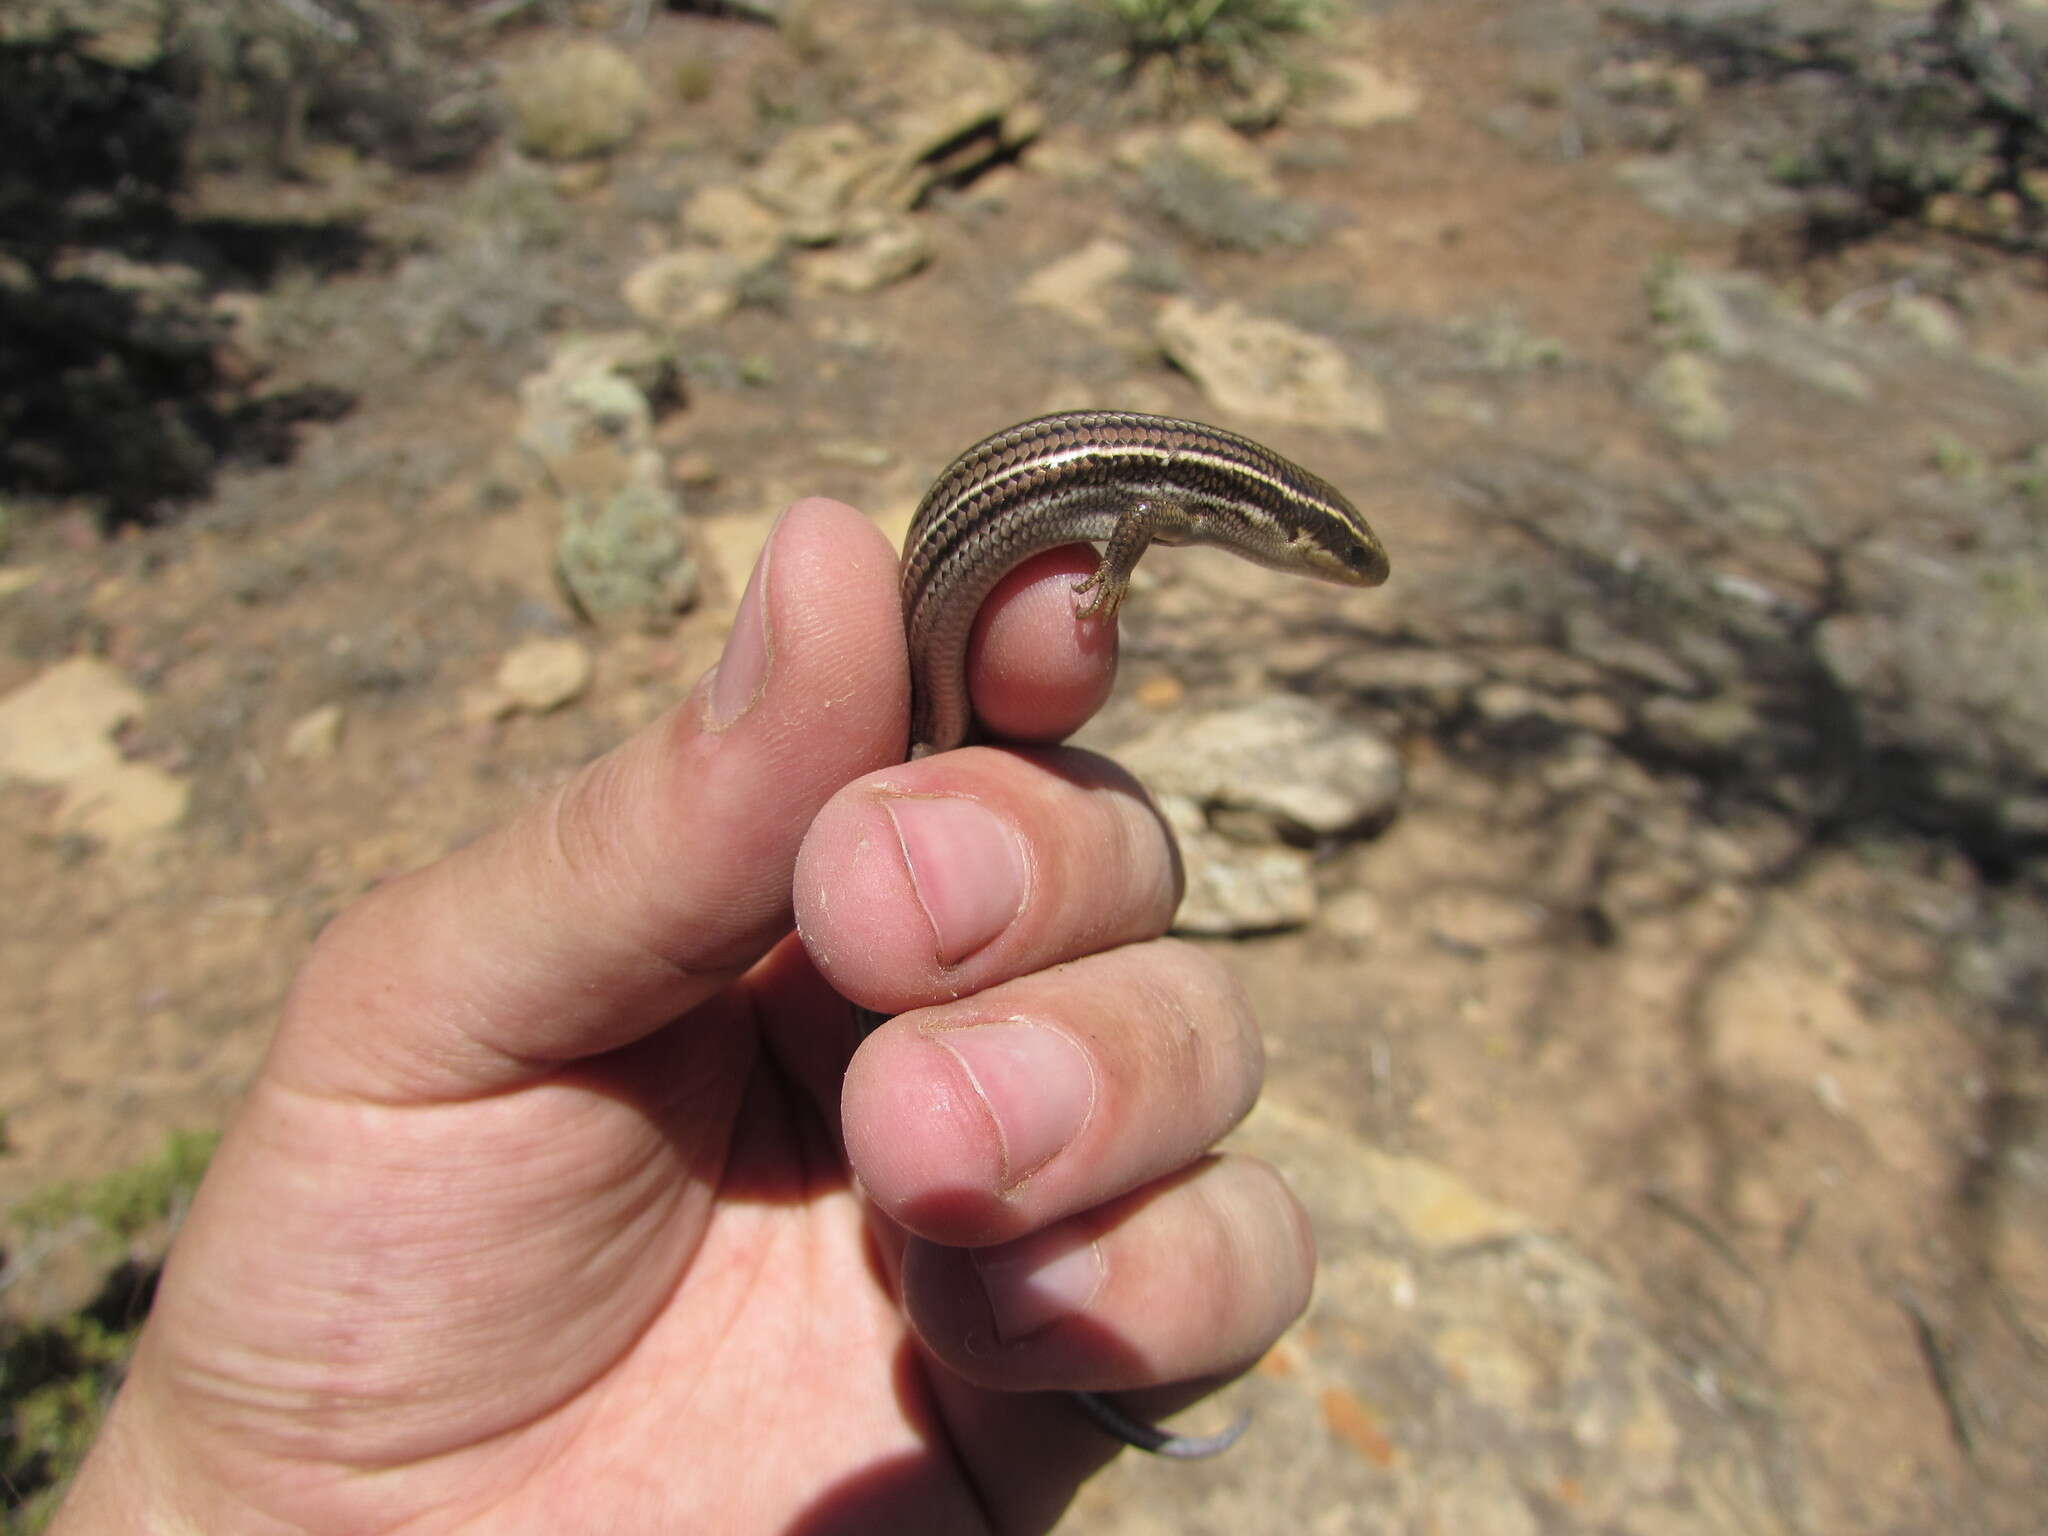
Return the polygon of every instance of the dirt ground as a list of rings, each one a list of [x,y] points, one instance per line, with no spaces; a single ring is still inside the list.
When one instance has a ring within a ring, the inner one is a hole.
[[[1341,42],[1418,91],[1413,112],[1360,131],[1289,119],[1258,142],[1322,224],[1305,244],[1245,253],[1184,240],[1116,179],[1074,175],[1103,132],[1062,107],[1018,160],[926,201],[930,266],[883,290],[749,305],[685,338],[701,361],[658,437],[691,471],[684,497],[705,569],[704,600],[665,634],[580,629],[551,577],[554,530],[539,504],[497,491],[527,376],[560,328],[628,323],[618,283],[656,248],[677,192],[740,173],[784,120],[828,120],[862,70],[861,26],[907,10],[868,0],[808,41],[710,15],[657,14],[633,55],[654,82],[703,60],[703,94],[656,91],[654,117],[601,174],[556,184],[567,230],[506,297],[503,335],[472,325],[425,352],[396,344],[436,280],[468,281],[451,257],[385,255],[265,301],[287,321],[266,363],[281,378],[338,381],[357,401],[341,420],[305,428],[288,464],[230,472],[206,502],[103,541],[83,509],[25,526],[5,562],[36,577],[0,600],[0,696],[77,653],[105,658],[147,701],[121,747],[190,787],[176,828],[122,846],[58,831],[55,790],[0,786],[0,1203],[152,1156],[168,1129],[220,1125],[260,1057],[283,990],[320,925],[369,886],[457,847],[668,706],[717,652],[752,542],[792,495],[830,493],[895,522],[952,454],[1008,421],[1078,402],[1219,415],[1145,337],[1155,295],[1129,285],[1093,332],[1018,304],[1030,274],[1106,233],[1171,257],[1180,291],[1322,320],[1380,380],[1387,433],[1248,427],[1352,493],[1394,554],[1383,593],[1300,592],[1217,557],[1166,555],[1126,613],[1124,685],[1098,740],[1113,743],[1156,712],[1281,687],[1323,698],[1399,741],[1408,788],[1383,831],[1322,852],[1325,918],[1299,931],[1224,941],[1271,1033],[1271,1099],[1387,1151],[1429,1159],[1590,1257],[1758,1448],[1784,1530],[1852,1532],[2039,1531],[2048,1496],[2048,1146],[2039,1014],[1980,978],[2038,935],[2039,888],[1938,829],[1793,813],[1601,724],[1601,702],[1631,718],[1639,700],[1573,653],[1529,594],[1570,564],[1528,530],[1583,483],[1626,502],[1621,531],[1655,549],[1698,550],[1668,492],[1794,476],[1814,505],[1877,522],[1898,514],[1939,438],[2003,463],[2043,439],[2048,397],[1979,366],[1984,351],[2021,365],[2048,344],[2039,260],[1910,230],[1787,263],[1770,224],[1672,219],[1623,180],[1627,147],[1593,138],[1559,147],[1601,21],[1598,6],[1399,0]],[[1661,356],[1650,288],[1660,267],[1761,271],[1815,314],[1900,274],[1938,271],[1973,351],[1887,351],[1873,391],[1848,399],[1736,361],[1737,429],[1711,445],[1674,438],[1639,385]],[[589,692],[540,716],[464,707],[522,639],[580,633],[597,658]],[[1738,528],[1713,546],[1717,568],[1803,600],[1827,586],[1826,563]],[[394,229],[494,174],[484,169],[383,183],[377,222]],[[345,718],[331,756],[287,757],[293,723],[334,702]],[[59,1307],[88,1280],[55,1254],[9,1300]],[[1544,361],[1500,363],[1473,337],[1539,339]],[[1509,684],[1560,702],[1538,729],[1503,701]],[[1418,654],[1478,668],[1419,681]]]

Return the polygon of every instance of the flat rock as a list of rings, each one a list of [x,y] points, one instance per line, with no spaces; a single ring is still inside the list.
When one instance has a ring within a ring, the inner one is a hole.
[[[1724,759],[1736,756],[1744,746],[1762,739],[1766,728],[1753,706],[1737,693],[1719,693],[1700,700],[1662,694],[1645,701],[1638,715],[1645,733],[1666,751],[1687,759]]]
[[[638,265],[622,282],[620,295],[637,316],[667,331],[682,330],[726,317],[739,307],[743,284],[755,266],[725,250],[707,246],[685,248],[661,253]]]
[[[752,174],[748,188],[758,200],[781,216],[792,238],[803,244],[824,244],[837,238],[855,207],[876,199],[899,158],[867,130],[848,121],[795,128],[783,135]]]
[[[704,187],[692,195],[682,212],[681,223],[685,238],[726,252],[747,263],[760,263],[772,259],[783,247],[787,238],[780,219],[740,187],[722,183]]]
[[[661,339],[641,330],[619,330],[568,336],[553,349],[545,368],[521,381],[518,444],[554,471],[583,449],[599,444],[631,453],[650,444],[655,402],[673,392],[677,371],[673,354]]]
[[[1275,319],[1254,316],[1232,301],[1205,311],[1189,300],[1177,297],[1161,308],[1155,332],[1166,353],[1195,379],[1205,395],[1226,413],[1247,419],[1336,428],[1378,435],[1387,429],[1386,409],[1377,384],[1356,375],[1337,343]]]
[[[1171,922],[1175,932],[1215,936],[1272,932],[1304,926],[1316,917],[1317,899],[1310,857],[1301,850],[1275,845],[1251,845],[1213,831],[1200,803],[1178,794],[1160,794],[1156,798],[1180,849],[1185,879],[1184,897]]]
[[[1120,759],[1152,790],[1180,845],[1186,879],[1185,896],[1173,922],[1177,932],[1217,935],[1268,932],[1300,927],[1315,919],[1318,903],[1311,856],[1300,844],[1345,836],[1387,819],[1402,785],[1399,760],[1391,745],[1373,733],[1357,729],[1313,701],[1276,695],[1230,709],[1172,717],[1118,751]]]
[[[1100,328],[1108,325],[1108,291],[1128,274],[1134,258],[1131,248],[1119,241],[1098,237],[1087,245],[1040,268],[1021,285],[1016,296],[1020,302],[1056,311],[1088,328]]]
[[[1119,751],[1120,759],[1156,793],[1182,795],[1210,812],[1231,811],[1230,826],[1241,836],[1262,825],[1265,840],[1337,838],[1384,822],[1399,800],[1403,778],[1398,752],[1382,735],[1352,724],[1316,702],[1291,695],[1271,695],[1236,707],[1173,717]]]
[[[753,197],[781,216],[791,237],[801,243],[828,244],[843,237],[850,219],[863,208],[907,213],[937,185],[956,184],[1035,137],[1041,125],[1026,96],[1022,74],[1006,61],[940,28],[904,27],[862,44],[869,66],[862,78],[850,120],[798,127],[782,135],[746,184]]]
[[[189,801],[189,784],[147,763],[121,763],[109,769],[68,782],[56,819],[58,831],[82,835],[113,847],[139,843],[176,825],[183,818]]]
[[[57,664],[0,700],[0,772],[45,785],[61,784],[121,763],[112,734],[143,712],[144,698],[114,667],[95,658],[78,657]]]
[[[850,218],[837,245],[808,257],[801,275],[806,285],[814,290],[850,293],[869,293],[906,279],[922,269],[932,259],[933,243],[923,224],[912,216],[871,208]]]
[[[332,758],[338,750],[345,719],[342,706],[331,703],[312,710],[295,721],[287,731],[283,747],[284,757],[296,761],[321,761]]]
[[[56,816],[59,830],[82,833],[110,844],[128,843],[172,826],[183,816],[189,795],[188,784],[151,765],[124,761],[114,737],[119,728],[142,713],[144,698],[113,666],[93,658],[79,657],[58,664],[0,700],[0,773],[64,791]]]
[[[1060,1528],[1076,1536],[1236,1536],[1281,1528],[1306,1532],[1439,1532],[1461,1536],[1536,1536],[1540,1532],[1627,1532],[1647,1536],[1790,1536],[1745,1412],[1700,1388],[1697,1370],[1651,1333],[1601,1270],[1570,1245],[1433,1162],[1385,1153],[1349,1131],[1285,1103],[1272,1088],[1231,1146],[1278,1166],[1314,1221],[1322,1267],[1306,1319],[1220,1401],[1187,1416],[1197,1433],[1244,1409],[1254,1418],[1246,1439],[1224,1458],[1169,1466],[1126,1455],[1084,1490]],[[1170,1525],[1153,1517],[1167,1476],[1174,1498]]]
[[[594,674],[594,662],[589,650],[574,638],[538,638],[521,643],[505,656],[495,677],[497,691],[517,708],[536,714],[549,712],[575,700],[588,688]]]

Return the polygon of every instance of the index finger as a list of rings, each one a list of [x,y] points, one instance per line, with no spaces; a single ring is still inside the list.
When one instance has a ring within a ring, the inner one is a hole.
[[[1107,700],[1116,676],[1118,637],[1115,619],[1082,618],[1072,590],[1076,581],[1093,573],[1100,561],[1091,546],[1078,544],[1047,551],[1024,562],[997,585],[975,619],[967,659],[969,693],[980,729],[992,738],[1034,744],[1055,744],[1077,729]]]

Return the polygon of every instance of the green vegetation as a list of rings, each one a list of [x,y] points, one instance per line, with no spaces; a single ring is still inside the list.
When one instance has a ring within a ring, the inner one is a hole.
[[[2030,28],[2000,19],[2000,6],[1947,0],[1939,5],[1879,8],[1832,5],[1640,8],[1634,27],[1644,39],[1682,61],[1717,89],[1735,92],[1751,154],[1782,185],[1801,194],[1812,239],[1823,246],[1863,239],[1901,221],[1919,221],[1970,238],[2036,250],[2048,244],[2048,119],[2038,105],[2048,87],[2048,54]]]
[[[789,308],[794,292],[792,281],[784,261],[777,259],[747,269],[738,280],[737,296],[740,307],[783,313]]]
[[[172,1132],[153,1161],[91,1181],[51,1186],[15,1207],[11,1223],[29,1253],[75,1234],[109,1249],[109,1267],[96,1298],[79,1311],[42,1324],[21,1325],[0,1317],[0,1529],[4,1536],[28,1536],[46,1525],[68,1480],[86,1453],[127,1362],[147,1310],[155,1279],[154,1266],[140,1263],[132,1252],[138,1240],[176,1217],[196,1189],[219,1138],[214,1132]]]
[[[2038,445],[2022,458],[2010,473],[2010,483],[2013,491],[2033,516],[2036,526],[2040,527],[2039,514],[2044,505],[2048,505],[2048,444]]]
[[[50,1186],[17,1205],[12,1214],[14,1223],[30,1234],[52,1231],[84,1218],[101,1235],[124,1246],[184,1205],[203,1175],[219,1139],[218,1132],[171,1132],[156,1160],[115,1172],[93,1181]]]
[[[682,368],[687,378],[703,387],[715,389],[764,388],[774,385],[777,376],[772,359],[760,354],[738,356],[715,350],[707,350],[685,358]]]
[[[671,87],[677,99],[687,104],[694,104],[709,98],[717,84],[716,66],[704,58],[694,57],[675,65],[670,78]]]
[[[1325,7],[1321,0],[1094,0],[1095,5],[1117,30],[1132,61],[1163,54],[1205,68],[1229,71],[1272,59],[1285,37],[1311,31],[1322,22]]]
[[[1681,330],[1688,318],[1677,291],[1679,282],[1686,271],[1682,263],[1675,255],[1663,254],[1655,258],[1644,280],[1644,288],[1651,320],[1656,325],[1667,330]],[[1678,338],[1673,344],[1679,346],[1693,346],[1699,344],[1696,339]]]
[[[1569,359],[1561,340],[1533,331],[1512,305],[1502,304],[1480,316],[1454,320],[1448,327],[1449,334],[1465,348],[1477,370],[1493,374],[1517,374],[1561,368]]]
[[[469,182],[455,202],[460,216],[470,226],[505,231],[524,251],[555,247],[569,231],[572,214],[555,189],[554,180],[539,166],[526,160],[509,160]]]
[[[522,150],[547,160],[566,161],[607,153],[626,143],[639,129],[649,110],[649,89],[631,57],[613,45],[595,40],[577,40],[530,53],[503,67],[499,84],[511,110],[514,137]]]
[[[1930,465],[1943,480],[1958,486],[1979,486],[1987,481],[1989,469],[1987,459],[1980,449],[1951,433],[1940,432],[1935,435],[1929,454]]]
[[[1173,252],[1160,249],[1143,249],[1135,255],[1125,275],[1125,282],[1143,292],[1172,295],[1186,291],[1192,281],[1187,267]]]
[[[51,1517],[66,1483],[86,1454],[141,1327],[139,1317],[127,1327],[110,1327],[89,1313],[79,1313],[46,1326],[16,1331],[0,1327],[0,1403],[8,1410],[0,1416],[0,1488],[5,1490],[6,1504],[0,1504],[0,1534],[39,1532]]]
[[[1203,159],[1177,149],[1165,148],[1153,155],[1144,166],[1143,177],[1150,199],[1157,211],[1199,243],[1217,249],[1257,252],[1280,246],[1304,246],[1316,231],[1314,210],[1298,202],[1265,193]]]
[[[1357,285],[1346,282],[1315,281],[1279,285],[1272,289],[1263,308],[1272,315],[1302,330],[1338,339],[1370,342],[1386,338],[1388,322],[1363,301]]]
[[[1322,28],[1328,10],[1326,0],[1089,0],[1086,7],[1111,35],[1116,49],[1109,66],[1135,87],[1154,109],[1168,113],[1221,101],[1226,115],[1238,121],[1272,121],[1293,91],[1297,77],[1285,51],[1293,40]]]

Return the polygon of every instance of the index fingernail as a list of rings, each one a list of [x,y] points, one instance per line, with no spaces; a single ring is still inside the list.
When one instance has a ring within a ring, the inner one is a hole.
[[[1028,882],[1028,864],[1016,835],[1002,819],[981,803],[964,797],[889,795],[882,802],[896,830],[917,899],[932,927],[938,964],[955,965],[999,935],[1022,911]]]

